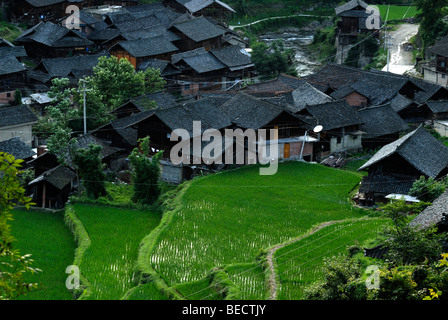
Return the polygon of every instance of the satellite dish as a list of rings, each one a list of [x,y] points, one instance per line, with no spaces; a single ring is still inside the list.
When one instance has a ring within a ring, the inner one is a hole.
[[[316,133],[318,133],[322,131],[323,130],[323,126],[322,125],[318,125],[312,130]]]

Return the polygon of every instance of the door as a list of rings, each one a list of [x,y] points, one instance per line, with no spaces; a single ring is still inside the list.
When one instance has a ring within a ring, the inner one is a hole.
[[[286,159],[290,158],[290,144],[288,143],[287,142],[284,146],[284,158]]]

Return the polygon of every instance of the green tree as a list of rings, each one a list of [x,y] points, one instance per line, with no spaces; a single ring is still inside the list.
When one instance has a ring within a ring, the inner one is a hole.
[[[409,195],[416,197],[422,201],[428,202],[432,202],[444,193],[447,185],[447,180],[445,179],[438,181],[432,178],[426,178],[422,175],[418,180],[414,182],[412,187],[409,192]]]
[[[20,89],[16,89],[15,91],[14,98],[14,105],[21,105],[22,103],[22,93]]]
[[[66,157],[66,153],[70,146],[74,141],[72,138],[73,131],[71,127],[71,121],[77,117],[78,113],[77,109],[72,103],[72,90],[70,86],[68,78],[56,78],[52,80],[52,86],[48,94],[52,98],[54,99],[51,105],[46,108],[47,116],[39,120],[45,124],[41,125],[48,130],[47,148],[49,152],[57,156],[60,162],[63,163]]]
[[[28,254],[22,256],[18,250],[14,250],[13,245],[14,239],[11,234],[10,226],[8,223],[12,218],[11,210],[18,204],[24,205],[28,209],[33,204],[30,198],[24,196],[25,190],[20,184],[18,179],[19,169],[23,160],[17,160],[11,155],[0,151],[0,300],[13,299],[28,292],[37,287],[37,284],[25,282],[24,276],[28,273],[34,273],[40,270],[31,266],[33,261]]]
[[[251,56],[256,68],[260,75],[268,78],[277,76],[281,73],[296,75],[295,70],[291,66],[292,55],[290,51],[285,49],[282,40],[273,42],[270,46],[262,42],[258,42],[252,46],[253,50]]]
[[[444,17],[446,14],[446,8],[448,5],[448,0],[414,0],[415,5],[420,12],[417,17],[421,20],[419,30],[423,43],[424,50],[425,49],[434,44],[439,38],[445,34],[447,30],[447,26],[444,21]]]
[[[133,97],[157,90],[162,90],[164,83],[160,76],[160,73],[151,69],[144,72],[142,71],[136,72],[132,64],[126,59],[119,59],[115,56],[107,57],[99,57],[99,63],[93,68],[93,75],[87,78],[89,89],[94,90],[99,97],[102,103],[110,110],[118,106]]]
[[[101,196],[105,196],[107,193],[105,185],[106,177],[105,173],[103,172],[104,166],[102,162],[101,155],[102,146],[90,144],[87,149],[82,148],[75,150],[73,157],[73,161],[82,180],[87,196],[96,199]]]
[[[153,204],[158,198],[161,192],[159,184],[160,174],[160,169],[159,165],[160,159],[163,155],[163,151],[160,151],[150,159],[149,157],[150,151],[150,144],[149,137],[139,139],[140,147],[134,149],[129,157],[132,167],[132,178],[134,194],[133,195],[133,201],[137,203],[148,204]]]

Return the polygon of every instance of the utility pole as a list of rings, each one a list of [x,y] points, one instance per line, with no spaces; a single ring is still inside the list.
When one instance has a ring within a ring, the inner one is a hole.
[[[83,112],[84,130],[84,135],[87,134],[87,130],[86,113],[86,91],[91,91],[86,89],[86,82],[88,82],[84,79],[80,79],[80,83],[81,81],[83,84],[83,91],[82,89],[83,95]]]

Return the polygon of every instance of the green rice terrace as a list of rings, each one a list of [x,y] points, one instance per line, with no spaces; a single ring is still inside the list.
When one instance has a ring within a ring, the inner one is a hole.
[[[192,180],[165,194],[163,209],[140,209],[127,206],[98,205],[76,202],[67,204],[64,212],[54,213],[14,210],[13,234],[18,240],[15,247],[23,253],[31,253],[36,267],[44,271],[31,276],[29,280],[40,284],[40,290],[26,295],[21,299],[75,299],[110,300],[126,299],[135,300],[190,299],[194,300],[223,299],[300,299],[304,286],[322,278],[321,266],[324,258],[347,252],[347,247],[356,243],[362,244],[375,236],[375,232],[388,221],[374,212],[355,207],[350,201],[350,195],[360,182],[361,174],[350,170],[339,170],[318,165],[298,162],[287,162],[279,165],[277,175],[260,177],[257,166],[250,166]],[[77,265],[81,273],[81,289],[70,292],[65,288],[65,268],[70,265]]]

